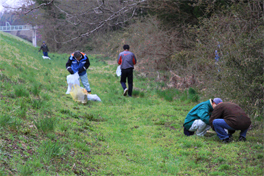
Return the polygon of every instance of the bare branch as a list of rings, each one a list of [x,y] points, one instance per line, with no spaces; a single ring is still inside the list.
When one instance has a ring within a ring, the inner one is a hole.
[[[115,12],[105,20],[100,21],[97,26],[93,29],[85,33],[79,35],[79,36],[72,38],[69,40],[63,42],[59,42],[56,38],[56,37],[54,38],[57,43],[64,43],[62,44],[68,43],[79,38],[83,37],[88,36],[100,29],[106,24],[110,21],[116,18],[122,14],[128,11],[133,9],[134,8],[139,4],[140,4],[145,1],[141,1],[143,2],[138,2],[125,6],[117,11]],[[112,26],[121,24],[126,22],[132,18],[135,14],[135,9],[134,9],[131,16],[126,20],[119,22],[118,22],[113,25]]]
[[[47,3],[43,3],[36,7],[31,9],[26,12],[22,13],[26,15],[27,14],[34,10],[41,8],[43,6],[48,6],[52,4],[54,0],[51,0],[51,1]]]

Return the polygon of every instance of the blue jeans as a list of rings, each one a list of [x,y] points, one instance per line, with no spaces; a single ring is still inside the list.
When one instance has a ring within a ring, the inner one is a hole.
[[[224,119],[217,119],[213,120],[213,125],[218,137],[221,139],[219,140],[222,140],[228,138],[229,138],[229,136],[224,129],[229,129],[227,130],[235,131],[235,129],[231,128],[225,121]],[[246,137],[246,134],[248,129],[244,130],[241,130],[240,135],[241,136]]]
[[[88,81],[87,73],[83,74],[85,75],[80,76],[81,81],[84,87],[87,91],[88,93],[91,92],[90,85]]]
[[[43,55],[47,57],[48,57],[48,52],[43,52]]]

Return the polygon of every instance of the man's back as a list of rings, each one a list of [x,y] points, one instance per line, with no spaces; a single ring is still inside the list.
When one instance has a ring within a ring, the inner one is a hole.
[[[137,61],[135,56],[132,52],[128,51],[124,51],[120,53],[117,61],[120,66],[121,64],[121,69],[123,69],[134,68],[134,64],[135,65]]]
[[[215,107],[214,111],[212,113],[210,120],[210,125],[214,119],[224,119],[227,124],[231,127],[235,129],[239,129],[241,130],[246,129],[250,126],[251,122],[250,118],[247,115],[241,107],[236,104],[229,102],[224,102]]]

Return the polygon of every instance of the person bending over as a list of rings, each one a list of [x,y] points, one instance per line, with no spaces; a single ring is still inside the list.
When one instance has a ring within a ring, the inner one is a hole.
[[[222,103],[222,100],[219,98],[213,98],[215,99],[210,99],[197,105],[193,108],[191,110],[187,115],[186,117],[183,125],[184,129],[184,134],[187,136],[193,135],[195,131],[197,136],[204,136],[205,133],[210,129],[209,120],[211,114],[214,108],[221,103]]]
[[[86,54],[79,51],[75,51],[75,52],[71,54],[66,64],[66,69],[68,70],[70,74],[74,74],[74,73],[78,72],[79,75],[82,83],[85,88],[89,94],[91,94],[91,90],[90,85],[88,79],[86,70],[89,68],[90,64],[88,56]]]
[[[240,106],[234,103],[226,102],[224,102],[217,106],[212,113],[211,117],[209,121],[210,124],[213,130],[216,131],[217,135],[222,142],[227,143],[231,141],[232,139],[232,135],[236,130],[240,130],[239,142],[240,141],[246,141],[246,135],[247,131],[251,124],[251,121],[249,117]],[[227,129],[229,133],[227,133],[225,129]]]

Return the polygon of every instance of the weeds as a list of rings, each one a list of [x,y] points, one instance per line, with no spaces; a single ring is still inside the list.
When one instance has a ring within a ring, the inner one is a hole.
[[[62,144],[58,142],[53,142],[49,140],[45,141],[43,141],[42,145],[37,149],[37,153],[38,152],[41,159],[45,164],[49,163],[51,158],[59,157],[65,155],[66,151]]]
[[[37,83],[34,83],[32,89],[31,90],[33,94],[33,95],[38,96],[39,96],[39,95],[41,91],[41,85]]]
[[[55,118],[53,118],[45,117],[41,119],[36,119],[38,120],[34,121],[34,123],[38,130],[43,132],[44,133],[51,132],[49,131],[54,131],[55,127],[57,123],[57,119]]]
[[[32,102],[32,106],[34,109],[38,109],[42,108],[43,104],[44,106],[44,101],[43,101],[40,99],[33,99]]]
[[[16,85],[15,87],[14,85],[15,95],[18,97],[29,97],[29,93],[26,89],[26,88],[21,85]]]
[[[145,96],[144,92],[142,92],[138,90],[133,90],[133,96],[143,98]]]

